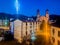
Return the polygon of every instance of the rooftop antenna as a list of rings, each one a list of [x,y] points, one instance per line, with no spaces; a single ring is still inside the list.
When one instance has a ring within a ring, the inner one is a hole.
[[[18,14],[20,6],[20,5],[18,1],[19,0],[15,0],[15,5],[17,17],[18,20],[18,16],[19,12]]]

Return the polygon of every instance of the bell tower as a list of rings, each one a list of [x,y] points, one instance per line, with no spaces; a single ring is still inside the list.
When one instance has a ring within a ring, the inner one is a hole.
[[[47,8],[46,13],[47,22],[49,19],[49,10]]]

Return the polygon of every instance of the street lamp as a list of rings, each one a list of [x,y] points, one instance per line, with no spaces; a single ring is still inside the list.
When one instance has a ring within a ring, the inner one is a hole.
[[[34,45],[34,40],[35,42],[36,38],[34,30],[34,24],[33,24],[31,33],[31,37],[32,45]]]
[[[32,29],[31,36],[31,40],[33,45],[34,45],[34,40],[35,42],[36,38],[34,31]]]
[[[4,24],[6,26],[8,26],[8,22],[9,23],[7,18],[6,17]]]

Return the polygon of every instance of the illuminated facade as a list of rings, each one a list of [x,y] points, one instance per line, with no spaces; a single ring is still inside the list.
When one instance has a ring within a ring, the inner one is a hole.
[[[60,44],[60,37],[59,39],[60,33],[60,28],[56,27],[51,25],[51,23],[55,23],[53,22],[51,22],[49,18],[49,13],[47,9],[46,12],[45,16],[40,16],[40,12],[41,11],[37,10],[37,16],[35,17],[28,17],[27,19],[23,20],[18,19],[14,21],[14,38],[18,40],[18,42],[22,42],[24,39],[28,39],[32,37],[29,36],[31,36],[31,32],[34,31],[35,36],[40,36],[40,35],[44,36],[45,39],[48,43],[49,39],[53,45],[60,45],[59,42]]]
[[[18,19],[14,21],[14,37],[16,40],[17,38],[19,42],[20,41],[24,39],[25,37],[29,37],[26,39],[29,39],[32,31],[34,31],[35,35],[37,36],[42,35],[46,37],[46,40],[49,40],[48,37],[50,38],[50,32],[49,19],[49,14],[47,9],[46,11],[46,15],[44,16],[40,16],[40,12],[41,11],[37,10],[37,17],[36,15],[35,19],[32,17],[29,18],[29,16],[26,20],[22,20],[24,21]]]
[[[52,44],[55,45],[60,45],[60,28],[59,27],[51,26],[51,35],[52,39],[50,40],[52,40]]]

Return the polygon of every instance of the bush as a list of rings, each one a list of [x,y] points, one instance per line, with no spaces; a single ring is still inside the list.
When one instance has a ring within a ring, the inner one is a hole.
[[[4,37],[4,38],[7,42],[9,40],[13,40],[14,39],[12,34],[10,32],[5,32]]]

